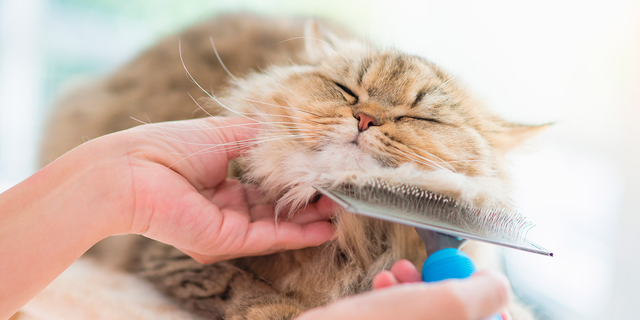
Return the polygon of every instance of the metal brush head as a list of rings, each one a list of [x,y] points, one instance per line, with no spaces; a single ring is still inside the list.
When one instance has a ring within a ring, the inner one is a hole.
[[[499,208],[482,208],[458,202],[452,198],[426,190],[416,186],[401,184],[391,184],[378,180],[373,180],[363,185],[345,184],[329,189],[316,186],[317,190],[345,208],[349,211],[371,217],[412,226],[418,228],[426,229],[460,238],[478,240],[541,254],[552,256],[552,253],[527,239],[527,232],[534,225],[521,214],[516,211]]]

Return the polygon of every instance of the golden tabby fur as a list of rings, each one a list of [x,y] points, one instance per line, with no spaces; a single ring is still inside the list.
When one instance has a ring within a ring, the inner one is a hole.
[[[536,132],[539,128],[510,124],[489,113],[450,76],[427,60],[391,49],[377,49],[334,27],[324,27],[298,19],[271,19],[249,15],[230,15],[200,24],[178,35],[165,39],[104,80],[90,84],[63,99],[52,116],[43,146],[42,163],[47,163],[87,139],[136,125],[130,116],[155,122],[205,116],[189,95],[197,101],[205,101],[205,109],[216,114],[249,116],[262,122],[255,145],[238,163],[244,182],[258,187],[269,201],[276,201],[278,211],[286,207],[302,207],[317,197],[312,185],[330,186],[337,183],[374,177],[422,186],[467,202],[486,205],[508,205],[508,185],[502,166],[503,154]],[[98,245],[92,252],[104,260],[139,273],[188,309],[206,317],[225,319],[290,319],[306,309],[322,305],[344,296],[370,290],[373,276],[404,257],[420,267],[426,257],[423,244],[412,228],[358,216],[340,210],[335,216],[336,238],[319,247],[203,265],[196,262],[172,247],[141,238],[122,238]],[[184,64],[201,87],[217,95],[212,99],[188,77],[179,56],[177,38],[181,41]],[[373,118],[366,130],[359,131],[358,112]],[[231,74],[239,79],[231,79],[214,54],[210,36]],[[494,256],[476,251],[471,253],[475,259],[490,261]],[[529,315],[513,305],[516,319],[530,319]],[[468,251],[478,250],[479,246],[470,245]]]

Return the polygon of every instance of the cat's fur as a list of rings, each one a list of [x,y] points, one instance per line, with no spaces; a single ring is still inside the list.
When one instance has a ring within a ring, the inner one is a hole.
[[[536,132],[539,128],[511,124],[489,113],[450,76],[425,59],[404,54],[392,49],[380,50],[350,36],[336,27],[321,27],[314,23],[305,24],[303,19],[271,19],[249,15],[230,15],[200,24],[176,36],[165,39],[104,80],[92,84],[64,98],[52,116],[43,147],[42,164],[46,163],[89,138],[130,127],[136,124],[130,117],[158,122],[204,116],[189,95],[197,101],[207,101],[205,110],[234,117],[238,112],[263,122],[257,135],[262,140],[238,161],[245,182],[258,186],[267,200],[276,201],[278,209],[304,206],[317,195],[312,185],[329,185],[371,177],[414,184],[472,203],[486,205],[508,205],[508,184],[501,164],[503,154]],[[322,305],[344,296],[370,290],[373,276],[404,257],[419,267],[426,257],[424,247],[413,228],[363,217],[340,211],[335,216],[336,238],[319,247],[203,265],[196,262],[172,247],[141,238],[122,239],[100,244],[93,250],[96,255],[137,272],[188,309],[206,317],[226,319],[291,319],[306,309]],[[356,112],[363,112],[376,118],[377,124],[359,133]],[[201,87],[216,94],[216,99],[211,99],[187,77],[179,55],[177,37],[180,41],[185,66]],[[232,81],[214,54],[210,38],[214,41],[223,62],[239,80]],[[529,314],[519,311],[515,319],[529,319]],[[474,259],[493,258],[476,252]]]

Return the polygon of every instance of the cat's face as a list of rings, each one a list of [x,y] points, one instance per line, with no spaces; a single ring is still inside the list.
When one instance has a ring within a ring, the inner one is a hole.
[[[504,191],[505,182],[500,165],[500,154],[536,129],[509,124],[489,114],[460,88],[451,77],[426,60],[391,50],[376,50],[357,42],[348,42],[329,35],[327,40],[313,40],[320,37],[316,29],[309,34],[306,46],[310,65],[276,68],[246,78],[231,95],[230,104],[243,106],[238,109],[265,123],[259,134],[261,140],[243,160],[248,178],[260,183],[267,192],[293,206],[304,204],[315,192],[312,185],[328,185],[349,180],[378,177],[399,182],[414,184],[472,202],[488,202],[492,195]]]
[[[279,104],[302,110],[297,112],[291,109],[297,118],[290,119],[300,130],[305,146],[317,151],[334,151],[336,157],[345,159],[341,165],[348,170],[366,169],[360,165],[360,161],[371,162],[382,168],[395,168],[404,163],[412,163],[421,170],[443,169],[474,176],[490,174],[492,164],[483,161],[491,156],[490,144],[479,131],[477,115],[467,110],[468,101],[464,93],[454,86],[450,78],[423,59],[402,54],[395,51],[369,52],[347,59],[340,56],[326,59],[316,67],[289,77],[281,96],[276,95],[271,98]],[[354,162],[347,159],[360,160]]]

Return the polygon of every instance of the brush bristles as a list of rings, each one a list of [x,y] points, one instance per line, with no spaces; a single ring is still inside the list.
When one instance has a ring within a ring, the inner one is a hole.
[[[392,184],[378,180],[373,180],[363,185],[345,184],[337,186],[336,191],[361,201],[385,207],[390,207],[404,216],[418,221],[425,220],[484,236],[512,240],[524,240],[527,231],[533,226],[523,215],[516,211],[502,208],[484,208],[458,202],[452,198],[414,186],[402,184]]]

